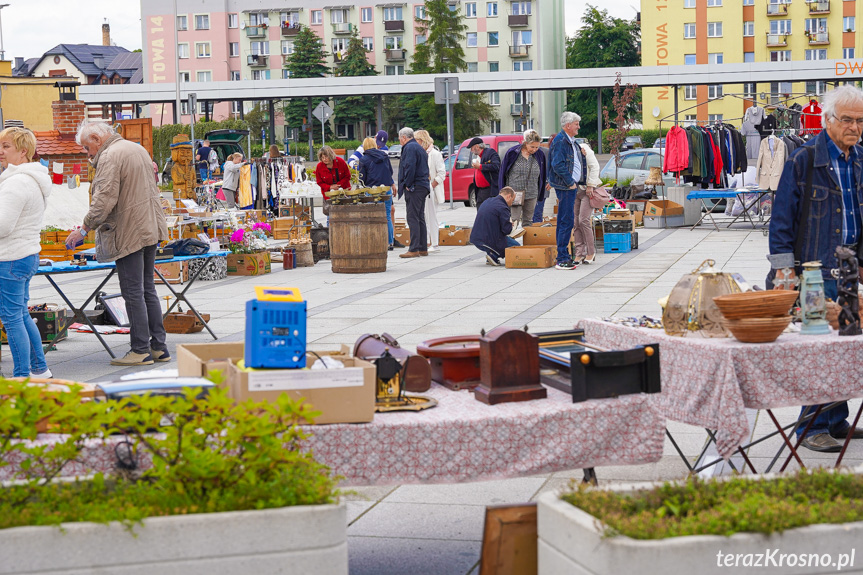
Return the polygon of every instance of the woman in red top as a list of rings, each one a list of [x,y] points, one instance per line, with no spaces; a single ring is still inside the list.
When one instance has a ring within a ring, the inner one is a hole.
[[[319,162],[316,167],[315,172],[316,182],[320,187],[322,192],[338,189],[350,189],[350,170],[347,164],[343,159],[336,156],[333,150],[330,146],[323,146],[318,153]]]

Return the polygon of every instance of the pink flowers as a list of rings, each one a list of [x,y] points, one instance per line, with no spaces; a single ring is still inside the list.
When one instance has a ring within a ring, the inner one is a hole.
[[[261,230],[265,230],[263,231],[270,232],[271,228],[270,224],[263,222],[256,222],[252,227],[252,231]]]
[[[241,228],[234,231],[230,236],[230,242],[237,243],[242,243],[244,240],[245,230]]]

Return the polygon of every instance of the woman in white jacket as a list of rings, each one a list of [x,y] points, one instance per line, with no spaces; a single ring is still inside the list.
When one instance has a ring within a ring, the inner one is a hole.
[[[586,189],[579,189],[576,195],[574,210],[574,225],[573,234],[574,246],[573,261],[577,264],[587,264],[595,262],[595,241],[591,216],[593,212],[589,202],[589,193],[602,184],[599,178],[600,167],[595,155],[587,144],[581,144],[581,148],[584,154],[587,166],[586,183]]]
[[[431,193],[425,201],[425,219],[429,235],[428,246],[428,251],[433,251],[439,247],[439,224],[436,213],[436,205],[444,202],[444,194],[443,183],[446,176],[446,170],[442,154],[433,146],[434,140],[426,130],[419,130],[414,133],[415,140],[427,151]]]
[[[14,364],[13,377],[51,377],[42,348],[40,334],[29,314],[28,305],[30,280],[38,270],[40,246],[40,232],[47,200],[52,187],[47,168],[32,160],[36,146],[36,139],[32,132],[23,128],[8,128],[0,131],[0,164],[4,169],[0,177],[0,203],[4,207],[0,211],[0,318],[4,326]]]

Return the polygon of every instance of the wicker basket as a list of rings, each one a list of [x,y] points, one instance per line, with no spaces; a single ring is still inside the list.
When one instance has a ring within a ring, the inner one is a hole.
[[[735,320],[725,319],[723,322],[724,327],[739,341],[746,343],[767,343],[775,341],[779,336],[783,332],[793,319],[791,315],[787,315],[782,317],[751,318],[733,319]]]
[[[713,300],[725,318],[731,320],[749,318],[770,318],[787,316],[798,297],[799,293],[795,291],[783,290],[771,290],[767,291],[754,291],[728,294],[714,297]]]

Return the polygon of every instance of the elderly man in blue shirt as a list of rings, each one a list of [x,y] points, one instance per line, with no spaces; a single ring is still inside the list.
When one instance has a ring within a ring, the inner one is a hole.
[[[550,165],[548,175],[549,184],[555,189],[559,205],[556,240],[557,240],[557,258],[556,269],[567,270],[575,270],[576,266],[569,251],[569,245],[574,223],[574,208],[576,195],[579,189],[585,189],[587,166],[585,157],[580,147],[575,141],[575,137],[578,133],[580,122],[580,115],[567,111],[560,116],[561,130],[550,144]]]

